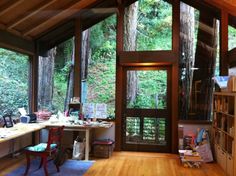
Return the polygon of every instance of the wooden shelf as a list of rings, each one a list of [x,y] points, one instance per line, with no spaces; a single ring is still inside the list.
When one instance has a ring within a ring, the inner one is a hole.
[[[236,135],[235,131],[236,123],[236,113],[235,115],[236,107],[236,93],[224,92],[216,92],[215,94],[214,92],[213,103],[213,121],[212,125],[213,135],[213,143],[215,148],[214,153],[215,151],[215,157],[217,161],[222,168],[225,172],[227,176],[232,176],[236,175],[236,166],[234,166],[236,163],[235,157],[234,156],[234,152],[236,152],[235,141],[235,139],[234,141]]]

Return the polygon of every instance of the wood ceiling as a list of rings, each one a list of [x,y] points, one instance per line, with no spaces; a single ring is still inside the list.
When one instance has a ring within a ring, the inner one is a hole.
[[[108,16],[117,12],[117,8],[118,2],[124,1],[128,5],[136,0],[0,0],[0,43],[4,42],[1,38],[8,38],[2,35],[10,35],[11,40],[15,36],[26,41],[38,41],[45,44],[49,47],[71,36],[74,32],[74,19],[79,17],[82,21],[83,29],[85,29],[100,21]],[[236,13],[236,0],[196,0],[192,1],[186,0],[182,0],[186,3],[190,4],[195,4],[196,6],[200,6],[204,5],[206,7],[215,8],[219,11],[223,9],[229,12],[233,17],[231,21],[235,21]],[[53,40],[57,37],[58,41]]]
[[[87,16],[93,18],[93,16],[98,17],[104,16],[114,12],[117,5],[115,0],[107,0],[103,1],[99,0],[0,0],[0,29],[7,31],[16,35],[30,40],[35,39],[46,33],[55,27],[71,19],[80,14],[87,14]]]

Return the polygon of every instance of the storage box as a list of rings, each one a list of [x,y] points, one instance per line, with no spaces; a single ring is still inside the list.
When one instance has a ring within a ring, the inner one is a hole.
[[[94,141],[93,146],[93,152],[95,157],[108,158],[111,156],[114,148],[114,141],[110,140],[101,140],[97,141]]]

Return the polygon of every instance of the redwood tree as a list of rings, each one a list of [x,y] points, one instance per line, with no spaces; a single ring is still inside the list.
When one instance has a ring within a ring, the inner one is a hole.
[[[192,85],[193,73],[194,59],[195,61],[194,54],[194,22],[195,24],[194,17],[194,8],[184,3],[180,3],[180,13],[181,11],[180,18],[180,44],[181,42],[180,48],[181,58],[179,63],[180,65],[180,72],[183,72],[179,75],[181,76],[180,80],[181,90],[180,101],[181,111],[181,118],[187,118],[189,111],[191,111],[192,110],[191,101]]]
[[[39,65],[38,80],[38,99],[39,109],[44,109],[44,108],[48,109],[52,109],[53,90],[53,83],[54,67],[56,51],[56,47],[48,51],[48,55],[45,57],[43,57],[39,56]]]
[[[134,3],[125,9],[124,28],[124,50],[129,51],[135,51],[136,49],[137,25],[138,11],[138,2],[136,2]],[[127,98],[128,102],[132,104],[135,100],[137,95],[138,89],[137,84],[138,86],[137,73],[136,71],[130,71],[128,75],[127,76]]]

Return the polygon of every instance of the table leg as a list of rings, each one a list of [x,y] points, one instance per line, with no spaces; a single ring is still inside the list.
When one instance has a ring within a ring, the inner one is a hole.
[[[90,129],[86,129],[86,135],[85,133],[86,137],[85,151],[85,160],[89,160],[89,146],[90,140],[89,142]]]
[[[10,147],[9,148],[9,152],[11,155],[13,159],[14,157],[14,151],[15,153],[14,148],[15,144],[14,146],[15,142],[15,139],[11,139],[9,142]]]

